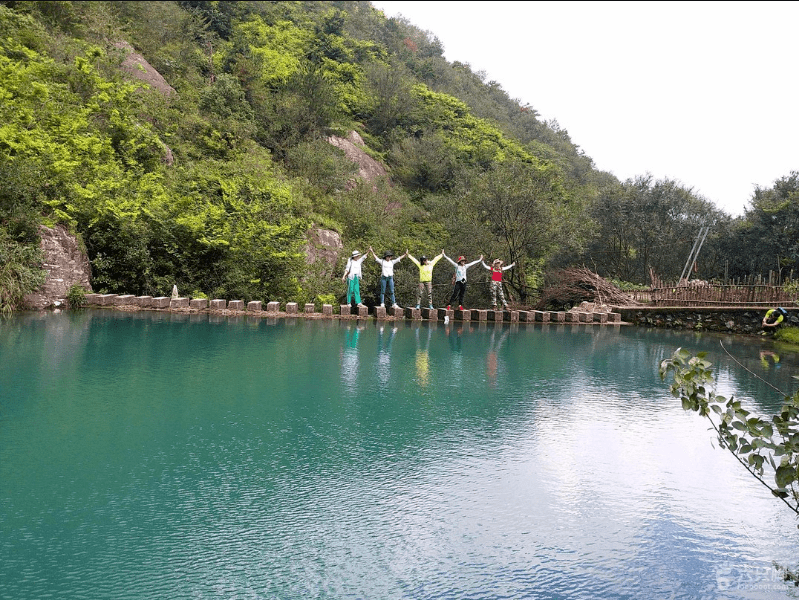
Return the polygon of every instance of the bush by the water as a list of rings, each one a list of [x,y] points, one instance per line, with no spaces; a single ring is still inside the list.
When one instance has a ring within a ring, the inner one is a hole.
[[[67,293],[67,299],[69,309],[79,309],[84,307],[86,303],[86,293],[84,289],[81,285],[75,284],[70,287]]]
[[[784,327],[777,330],[774,335],[774,339],[781,342],[791,344],[796,346],[799,351],[799,327]]]

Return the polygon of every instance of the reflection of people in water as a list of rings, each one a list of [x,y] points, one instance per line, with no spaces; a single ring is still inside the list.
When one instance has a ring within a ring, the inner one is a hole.
[[[769,358],[772,362],[775,367],[780,367],[780,359],[779,355],[772,351],[764,350],[760,352],[760,358],[761,364],[765,370],[770,368]]]
[[[416,359],[417,382],[423,387],[427,387],[429,384],[429,373],[430,369],[429,362],[429,348],[432,331],[431,327],[424,327],[427,331],[427,338],[424,347],[421,347],[420,334],[421,326],[416,329],[417,344]]]
[[[453,373],[460,373],[462,366],[462,335],[463,327],[450,327],[448,324],[445,328],[451,351],[451,369]]]
[[[496,327],[492,331],[490,340],[489,349],[487,357],[487,375],[491,386],[495,387],[497,382],[498,364],[498,353],[503,343],[509,334],[510,330],[506,329],[495,346]]]
[[[348,326],[345,333],[345,342],[341,352],[341,378],[343,385],[350,391],[354,391],[357,380],[359,361],[357,345],[360,332],[363,328],[362,324],[355,326]]]
[[[378,331],[378,374],[381,384],[386,385],[390,378],[390,365],[391,345],[393,338],[397,331],[397,326],[392,327],[390,332],[387,337],[387,340],[384,340],[384,332],[385,324],[380,324]]]

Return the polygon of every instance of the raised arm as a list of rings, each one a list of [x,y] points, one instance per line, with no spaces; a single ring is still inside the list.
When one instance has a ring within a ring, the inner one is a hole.
[[[515,264],[515,262],[509,265],[502,267],[503,272],[504,271],[512,268]]]
[[[443,252],[443,257],[450,263],[454,266],[457,267],[457,263],[452,259],[444,253]]]
[[[482,254],[479,258],[471,262],[466,264],[465,267],[466,269],[470,268],[478,263],[482,262],[483,258]]]
[[[413,256],[411,255],[406,251],[406,253],[408,257],[417,267],[421,265],[420,264],[418,260]]]
[[[480,261],[483,267],[488,270],[491,270],[491,266],[487,265],[481,257]]]

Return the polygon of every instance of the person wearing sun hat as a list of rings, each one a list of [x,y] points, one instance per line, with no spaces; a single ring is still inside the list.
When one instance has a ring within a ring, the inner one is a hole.
[[[444,258],[454,266],[456,270],[453,279],[453,290],[446,310],[451,310],[451,306],[458,298],[458,309],[462,311],[466,287],[467,276],[466,275],[467,269],[482,261],[484,256],[482,254],[479,259],[467,264],[465,256],[459,256],[457,262],[454,261],[443,252]]]
[[[515,262],[503,267],[503,261],[496,258],[490,266],[481,260],[482,266],[491,272],[491,280],[490,285],[492,304],[492,309],[496,309],[497,305],[497,295],[499,297],[505,310],[509,308],[503,292],[502,285],[503,272],[512,268],[515,264]]]
[[[342,281],[348,281],[347,296],[347,304],[350,305],[354,297],[358,307],[363,307],[360,294],[360,281],[362,277],[362,263],[366,255],[361,253],[357,250],[353,250],[351,257],[349,258],[345,268],[345,272]]]
[[[394,253],[388,249],[384,254],[383,259],[379,259],[370,245],[369,250],[377,263],[381,265],[382,272],[381,277],[380,307],[385,307],[384,300],[387,286],[388,288],[393,308],[399,308],[395,300],[394,279],[394,265],[403,259],[408,253],[404,254],[397,258],[394,258]]]

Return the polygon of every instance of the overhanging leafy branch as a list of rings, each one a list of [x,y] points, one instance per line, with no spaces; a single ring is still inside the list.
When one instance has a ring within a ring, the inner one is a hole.
[[[674,378],[670,387],[671,393],[682,401],[684,410],[691,410],[708,419],[716,434],[721,447],[728,449],[743,467],[776,497],[781,499],[793,512],[799,515],[799,426],[799,390],[792,397],[784,394],[784,403],[779,413],[772,416],[770,421],[754,415],[743,407],[739,400],[717,395],[711,365],[704,352],[693,355],[685,349],[680,348],[660,364],[660,376],[663,381],[670,375]]]

